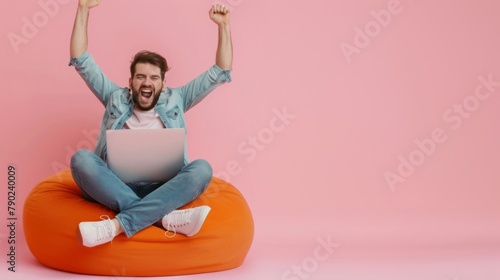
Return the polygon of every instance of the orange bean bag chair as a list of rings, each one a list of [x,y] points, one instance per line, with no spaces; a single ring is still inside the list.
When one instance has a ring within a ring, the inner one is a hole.
[[[114,212],[104,206],[83,199],[79,188],[73,179],[70,170],[66,169],[44,180],[33,189],[25,201],[23,218],[25,235],[30,251],[42,264],[55,269],[84,274],[122,276],[165,276],[201,273],[225,270],[235,268],[242,264],[251,246],[254,228],[252,216],[248,206],[241,193],[233,185],[214,177],[205,192],[183,208],[204,205],[208,205],[212,208],[199,233],[190,238],[178,233],[174,238],[166,238],[163,229],[153,226],[146,228],[130,238],[126,238],[123,234],[118,236],[110,243],[91,248],[84,247],[77,239],[78,225],[81,221],[99,220],[100,215],[116,216]]]

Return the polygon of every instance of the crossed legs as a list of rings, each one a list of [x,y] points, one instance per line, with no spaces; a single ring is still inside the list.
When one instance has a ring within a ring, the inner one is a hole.
[[[189,220],[190,215],[195,214],[195,220],[201,220],[201,224],[210,210],[205,208],[200,213],[191,211],[175,212],[176,209],[190,202],[200,195],[207,187],[212,177],[212,167],[204,160],[196,160],[185,165],[175,177],[164,183],[148,183],[126,184],[119,179],[106,165],[104,161],[92,152],[88,150],[78,150],[71,159],[71,169],[73,177],[82,191],[85,198],[99,203],[118,213],[114,219],[97,222],[105,225],[105,235],[111,235],[111,239],[117,235],[123,233],[129,238],[139,231],[159,221],[163,221],[164,227],[168,227],[167,220],[171,222],[177,219],[171,215],[183,217]],[[95,228],[94,224],[88,225]]]

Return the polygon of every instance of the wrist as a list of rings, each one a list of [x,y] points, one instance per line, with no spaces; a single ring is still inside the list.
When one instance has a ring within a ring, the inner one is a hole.
[[[219,23],[217,24],[220,31],[221,30],[229,30],[230,28],[230,24],[228,23]]]
[[[88,5],[84,4],[79,4],[78,7],[78,11],[80,12],[84,12],[88,13],[90,11],[90,7]]]

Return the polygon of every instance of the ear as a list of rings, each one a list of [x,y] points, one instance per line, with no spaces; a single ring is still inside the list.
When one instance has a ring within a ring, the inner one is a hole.
[[[132,86],[132,79],[130,76],[129,81],[129,87],[131,90]]]
[[[164,79],[162,83],[162,92],[164,92],[165,91],[167,86],[166,85],[166,79]]]

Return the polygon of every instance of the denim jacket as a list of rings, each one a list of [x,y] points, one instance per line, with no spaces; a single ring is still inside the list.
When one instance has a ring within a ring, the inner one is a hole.
[[[107,151],[105,131],[109,129],[122,129],[125,123],[132,115],[134,106],[131,93],[128,88],[120,87],[108,79],[89,53],[87,52],[76,58],[71,58],[69,65],[74,67],[94,94],[105,107],[99,135],[94,151],[99,157],[105,160]],[[198,103],[217,87],[223,83],[231,81],[230,70],[223,70],[215,64],[210,69],[203,73],[193,80],[183,86],[175,88],[167,88],[161,93],[157,103],[155,109],[166,128],[182,128],[186,129],[184,113]],[[184,162],[188,163],[187,151],[185,148],[184,153]]]

